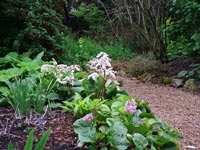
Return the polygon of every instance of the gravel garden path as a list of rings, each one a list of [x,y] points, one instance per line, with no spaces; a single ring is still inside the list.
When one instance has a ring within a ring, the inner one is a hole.
[[[178,130],[181,134],[183,138],[180,145],[180,150],[189,150],[191,149],[200,150],[200,94],[190,92],[175,88],[162,85],[153,84],[149,83],[143,83],[134,78],[132,79],[120,77],[118,78],[124,82],[122,89],[126,90],[130,95],[135,97],[140,100],[144,100],[148,102],[154,114],[159,118],[170,125],[173,129]]]

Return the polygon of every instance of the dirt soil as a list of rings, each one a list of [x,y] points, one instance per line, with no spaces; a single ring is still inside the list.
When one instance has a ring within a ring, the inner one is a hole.
[[[192,146],[195,150],[200,150],[200,93],[195,93],[175,88],[162,85],[148,83],[144,83],[140,81],[135,78],[124,78],[120,77],[119,79],[123,81],[124,85],[122,89],[126,90],[130,95],[135,97],[140,100],[144,100],[148,102],[150,106],[153,113],[159,118],[170,125],[173,129],[178,130],[181,134],[183,138],[180,145],[180,150],[187,150],[192,149],[187,146]]]
[[[181,134],[183,138],[180,146],[180,150],[191,150],[186,146],[191,146],[196,147],[195,150],[200,150],[200,94],[195,94],[191,92],[185,91],[171,87],[167,87],[167,86],[148,83],[143,83],[136,79],[124,78],[120,77],[119,79],[123,80],[124,84],[122,89],[126,90],[129,94],[141,100],[147,101],[155,115],[162,120],[170,125],[173,129],[178,130]],[[10,140],[17,150],[22,150],[30,129],[34,129],[36,138],[39,139],[42,134],[42,127],[36,123],[36,120],[43,115],[33,115],[32,117],[20,119],[15,119],[14,112],[11,107],[0,107],[0,150],[7,150],[7,146]],[[49,139],[45,148],[47,150],[79,150],[76,146],[77,137],[73,131],[72,125],[75,120],[73,115],[62,110],[57,110],[46,114],[44,118],[47,122],[45,125],[45,130],[51,127],[51,134]]]
[[[35,122],[43,115],[37,115],[29,116],[29,118],[16,119],[14,115],[14,112],[11,107],[0,107],[0,150],[7,150],[7,146],[10,141],[12,141],[13,145],[15,146],[17,150],[23,150],[26,140],[31,129],[35,129],[34,130],[35,139],[38,141],[42,135],[44,130],[45,131],[49,128],[51,128],[51,133],[45,148],[47,150],[79,150],[76,146],[77,137],[75,133],[73,132],[72,125],[75,120],[74,116],[70,113],[66,113],[65,111],[61,110],[55,110],[48,113],[47,113],[43,119],[47,121],[43,129],[42,130],[42,126]]]

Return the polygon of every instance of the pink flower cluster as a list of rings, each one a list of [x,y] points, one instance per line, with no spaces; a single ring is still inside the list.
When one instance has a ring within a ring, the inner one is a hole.
[[[125,109],[127,112],[132,113],[136,112],[136,105],[134,100],[130,100],[126,102]]]
[[[136,112],[137,116],[140,116],[141,112],[142,114],[141,110],[137,109],[139,110],[135,109],[137,108],[135,101],[133,99],[128,101],[127,100],[125,107],[125,111],[130,112],[128,113],[132,113],[131,114]]]
[[[92,114],[87,114],[84,118],[84,120],[90,123],[91,121],[92,123],[93,118]]]

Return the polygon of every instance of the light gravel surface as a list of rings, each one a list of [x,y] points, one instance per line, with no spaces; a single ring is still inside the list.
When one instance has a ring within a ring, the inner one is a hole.
[[[170,125],[173,129],[178,130],[181,134],[183,138],[180,145],[180,150],[189,150],[193,148],[185,148],[189,146],[197,147],[193,150],[200,150],[200,94],[197,93],[195,94],[191,92],[171,87],[167,87],[167,86],[148,83],[143,83],[134,78],[132,79],[119,77],[119,79],[123,81],[124,85],[123,85],[122,89],[126,90],[130,94],[128,95],[134,96],[140,100],[144,100],[148,102],[150,106],[152,111],[155,115],[155,116],[159,118]]]

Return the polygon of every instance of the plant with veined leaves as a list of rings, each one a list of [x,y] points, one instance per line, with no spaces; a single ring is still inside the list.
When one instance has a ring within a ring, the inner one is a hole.
[[[104,149],[106,150],[111,149],[124,150],[128,149],[143,150],[148,150],[165,149],[170,148],[170,150],[176,150],[178,149],[177,145],[179,141],[180,137],[178,133],[171,130],[168,126],[158,119],[154,117],[149,108],[144,102],[136,99],[133,100],[131,96],[119,94],[113,99],[109,101],[106,101],[92,113],[87,114],[82,118],[76,120],[73,126],[75,133],[77,133],[79,138],[78,145],[80,148],[85,146],[89,149]]]

